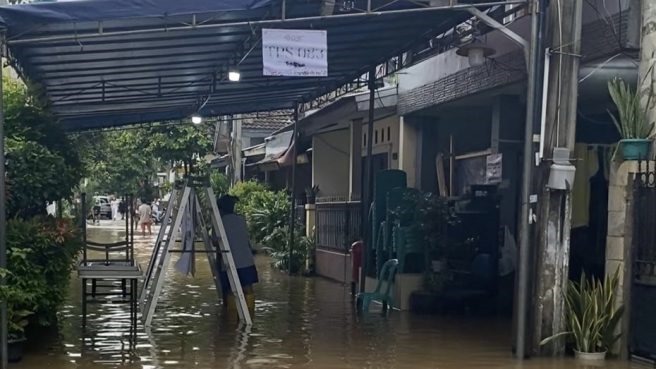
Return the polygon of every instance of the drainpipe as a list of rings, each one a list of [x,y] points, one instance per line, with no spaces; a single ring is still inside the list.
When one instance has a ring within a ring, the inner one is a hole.
[[[530,249],[530,243],[533,208],[531,203],[533,158],[535,153],[534,130],[539,134],[542,107],[541,102],[543,63],[542,49],[544,51],[544,22],[548,0],[533,0],[529,5],[529,10],[531,14],[531,36],[529,54],[527,98],[523,159],[523,169],[521,187],[521,207],[519,227],[519,259],[517,275],[517,297],[515,313],[516,314],[515,351],[516,357],[523,360],[527,355],[526,343],[527,339],[527,317],[529,302],[531,277],[530,273],[530,258],[533,253]]]

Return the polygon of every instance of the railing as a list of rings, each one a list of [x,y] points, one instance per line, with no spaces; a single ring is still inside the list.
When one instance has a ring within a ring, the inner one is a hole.
[[[360,238],[361,228],[361,209],[359,201],[330,201],[328,202],[317,202],[316,207],[316,244],[318,248],[329,249],[340,251],[348,251],[351,243]]]

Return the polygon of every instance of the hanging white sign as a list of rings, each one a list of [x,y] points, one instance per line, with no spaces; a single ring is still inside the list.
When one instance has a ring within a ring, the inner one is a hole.
[[[318,77],[328,76],[327,46],[327,32],[323,30],[270,29],[262,29],[263,75],[268,76]]]

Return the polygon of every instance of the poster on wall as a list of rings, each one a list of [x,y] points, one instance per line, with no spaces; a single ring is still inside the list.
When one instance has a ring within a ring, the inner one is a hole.
[[[323,30],[274,29],[262,29],[263,76],[272,76],[311,77],[328,77],[327,42],[327,32]]]
[[[502,154],[492,154],[487,156],[486,161],[486,180],[487,184],[497,184],[502,182]]]

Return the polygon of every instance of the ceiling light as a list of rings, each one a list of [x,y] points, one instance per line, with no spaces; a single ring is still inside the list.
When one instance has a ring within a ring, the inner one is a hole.
[[[202,122],[202,117],[200,115],[196,114],[195,114],[191,116],[191,120],[193,124],[201,124]]]
[[[469,62],[470,66],[480,66],[484,64],[486,58],[494,54],[495,50],[489,47],[484,43],[479,40],[478,38],[474,38],[473,41],[462,46],[456,51],[457,55],[468,57]]]
[[[228,77],[229,81],[233,82],[237,82],[240,81],[240,74],[239,70],[235,69],[230,69],[228,73]]]

